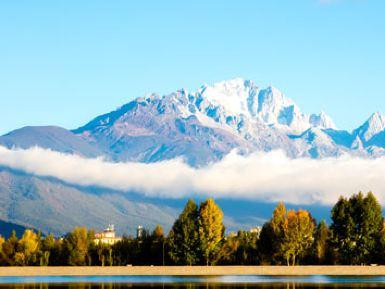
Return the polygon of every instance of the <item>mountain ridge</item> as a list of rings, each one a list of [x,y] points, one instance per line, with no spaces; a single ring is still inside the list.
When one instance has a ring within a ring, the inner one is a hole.
[[[220,159],[232,150],[237,149],[242,155],[258,151],[284,150],[289,157],[310,157],[314,158],[335,157],[344,154],[366,157],[374,157],[385,155],[385,116],[378,112],[369,117],[361,126],[351,132],[337,129],[332,119],[323,111],[311,114],[303,113],[293,100],[287,97],[275,87],[260,88],[253,81],[237,78],[210,85],[204,85],[194,92],[189,92],[184,88],[166,95],[152,94],[136,98],[113,111],[96,117],[83,126],[71,131],[56,127],[27,127],[13,131],[0,137],[0,144],[10,148],[16,147],[25,148],[37,146],[68,153],[75,153],[88,157],[103,156],[112,161],[128,161],[151,162],[180,157],[184,157],[192,166],[201,166]]]
[[[202,165],[219,159],[236,147],[241,153],[282,149],[291,157],[332,157],[347,153],[367,157],[375,157],[383,154],[385,138],[378,137],[385,128],[384,118],[379,114],[374,114],[359,128],[350,132],[337,129],[331,118],[324,112],[310,114],[302,113],[298,106],[275,87],[259,88],[253,81],[237,78],[228,81],[224,81],[211,85],[204,85],[194,93],[184,89],[165,95],[153,94],[135,99],[116,110],[98,117],[82,127],[71,131],[91,142],[104,142],[107,146],[103,149],[118,151],[116,145],[132,141],[148,143],[145,139],[150,139],[155,143],[161,143],[160,148],[148,147],[144,156],[137,158],[128,155],[122,156],[117,153],[114,159],[122,161],[132,160],[148,162],[182,156],[187,158],[192,165]],[[184,151],[183,139],[199,137],[207,140],[208,146],[198,141],[194,144],[209,152],[192,160],[188,151]],[[181,145],[172,149],[173,153],[167,150],[173,146],[154,136],[164,136]],[[210,131],[210,136],[194,133],[198,126]],[[123,147],[120,150],[128,150],[135,146]],[[156,125],[157,121],[165,125],[160,127]],[[106,143],[105,134],[111,140]],[[312,133],[311,138],[305,132]]]

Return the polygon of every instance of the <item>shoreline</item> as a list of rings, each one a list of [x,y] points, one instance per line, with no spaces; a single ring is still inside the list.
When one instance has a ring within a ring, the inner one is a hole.
[[[341,276],[385,276],[385,266],[289,266],[195,266],[124,266],[126,267],[117,266],[95,267],[77,266],[53,267],[0,267],[0,277],[23,277],[46,276],[220,276],[243,275],[278,276],[305,276],[318,275]]]

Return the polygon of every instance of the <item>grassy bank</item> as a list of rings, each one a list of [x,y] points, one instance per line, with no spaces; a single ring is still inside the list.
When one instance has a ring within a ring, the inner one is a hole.
[[[292,267],[282,266],[163,266],[129,266],[125,267],[0,267],[0,276],[81,276],[96,275],[101,276],[135,275],[139,276],[154,275],[197,276],[202,275],[210,276],[221,275],[269,275],[273,276],[286,275],[296,276],[305,275],[345,275],[343,276],[352,275],[373,275],[385,275],[385,266],[296,266]]]

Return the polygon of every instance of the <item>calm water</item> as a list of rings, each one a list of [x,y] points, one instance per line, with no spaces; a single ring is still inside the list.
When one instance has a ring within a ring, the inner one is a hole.
[[[0,289],[6,288],[15,289],[70,289],[122,289],[126,288],[135,289],[144,289],[149,288],[158,289],[243,289],[274,288],[278,289],[283,288],[287,289],[304,288],[385,288],[385,277],[341,277],[319,276],[293,277],[246,276],[197,277],[148,276],[88,276],[83,277],[0,277]]]

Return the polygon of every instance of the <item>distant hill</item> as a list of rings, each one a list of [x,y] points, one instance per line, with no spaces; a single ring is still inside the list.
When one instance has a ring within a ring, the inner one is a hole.
[[[24,149],[36,146],[60,152],[77,154],[89,157],[95,157],[102,154],[99,149],[91,145],[82,138],[63,128],[52,126],[46,126],[34,127],[28,126],[13,131],[0,137],[0,145],[10,148],[20,148]]]
[[[114,224],[119,234],[128,234],[135,235],[137,226],[141,225],[151,230],[158,224],[162,225],[167,233],[188,199],[150,198],[139,194],[127,193],[100,188],[85,188],[69,184],[53,178],[47,178],[34,176],[6,168],[0,166],[0,215],[20,224],[27,224],[31,227],[41,231],[45,234],[52,233],[58,236],[65,234],[77,226],[85,226],[92,229],[101,230],[110,223]],[[226,199],[218,199],[217,201],[225,213],[224,223],[227,231],[247,230],[255,226],[263,224],[271,215],[276,204],[248,200]],[[313,205],[300,205],[304,209],[310,209],[314,217],[318,219],[328,218],[330,211],[330,207]],[[10,227],[4,226],[4,235],[9,233],[13,229],[5,230]],[[18,236],[24,231],[25,227],[19,226]],[[204,199],[196,198],[198,203]],[[298,208],[298,206],[287,206],[291,208]]]
[[[0,235],[5,238],[8,238],[13,230],[15,231],[18,237],[22,236],[22,235],[27,228],[23,226],[0,220]]]
[[[52,178],[46,178],[38,177],[2,167],[0,167],[0,215],[3,219],[12,220],[16,223],[26,224],[41,231],[46,234],[50,233],[61,235],[68,232],[78,225],[98,230],[104,229],[110,223],[114,224],[120,234],[127,233],[134,234],[137,226],[141,225],[147,228],[153,228],[160,223],[165,229],[169,229],[179,211],[166,205],[158,205],[145,200],[129,199],[130,195],[109,190],[77,187]]]

